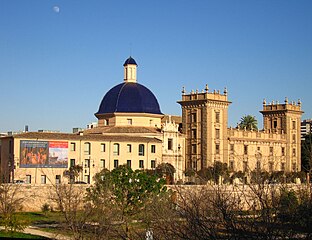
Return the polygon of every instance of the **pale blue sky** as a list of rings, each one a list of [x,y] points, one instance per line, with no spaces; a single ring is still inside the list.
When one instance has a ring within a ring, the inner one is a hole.
[[[131,1],[75,0],[0,0],[0,110],[0,132],[22,130],[26,124],[32,132],[41,129],[59,130],[70,132],[73,127],[84,127],[95,119],[94,114],[97,110],[104,94],[112,87],[123,81],[123,62],[131,54],[138,64],[138,81],[153,91],[157,98],[163,113],[177,115],[181,114],[180,106],[175,102],[181,99],[182,85],[187,91],[204,89],[206,82],[211,90],[228,88],[229,100],[233,102],[229,109],[229,125],[234,126],[244,114],[254,115],[262,123],[260,112],[263,98],[283,102],[286,95],[292,100],[302,99],[303,118],[312,118],[312,98],[310,93],[312,85],[312,1],[296,0],[194,0],[135,0]],[[59,6],[60,12],[54,11],[53,6]]]

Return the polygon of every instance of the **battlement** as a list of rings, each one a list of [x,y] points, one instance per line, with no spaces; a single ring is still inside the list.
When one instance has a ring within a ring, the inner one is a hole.
[[[280,103],[277,101],[273,101],[267,104],[266,100],[264,98],[263,105],[263,110],[259,112],[270,111],[283,111],[287,110],[292,111],[300,111],[301,113],[301,106],[302,104],[300,100],[296,101],[298,102],[292,101],[288,101],[288,97],[287,99],[286,97],[284,103]]]
[[[228,101],[227,98],[227,92],[228,94],[226,87],[223,92],[222,94],[220,91],[221,90],[214,90],[211,92],[209,92],[209,89],[207,83],[205,89],[200,92],[201,91],[195,90],[197,91],[192,90],[189,94],[187,94],[185,89],[183,86],[182,95],[182,101],[204,100],[221,101]]]

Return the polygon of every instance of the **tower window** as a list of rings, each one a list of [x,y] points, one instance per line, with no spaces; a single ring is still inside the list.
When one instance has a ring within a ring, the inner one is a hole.
[[[244,155],[248,155],[248,145],[244,145]]]
[[[216,129],[216,139],[220,139],[220,129]]]
[[[192,129],[192,138],[196,139],[197,138],[196,129]]]
[[[292,128],[295,129],[296,129],[296,121],[292,121]]]
[[[173,139],[172,138],[168,138],[168,150],[173,150]]]
[[[192,113],[191,116],[191,122],[196,123],[197,120],[196,113]]]
[[[220,112],[216,112],[216,123],[220,123]]]
[[[220,145],[218,144],[217,143],[215,147],[216,151],[216,154],[220,154]]]
[[[273,128],[277,128],[277,120],[274,120],[273,123]]]
[[[127,119],[127,123],[128,125],[132,125],[132,119]]]

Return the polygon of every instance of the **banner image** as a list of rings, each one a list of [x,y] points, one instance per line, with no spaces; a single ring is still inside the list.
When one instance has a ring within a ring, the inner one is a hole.
[[[38,167],[43,168],[68,168],[68,142],[46,141],[41,141],[21,140],[20,145],[20,168],[34,168]]]

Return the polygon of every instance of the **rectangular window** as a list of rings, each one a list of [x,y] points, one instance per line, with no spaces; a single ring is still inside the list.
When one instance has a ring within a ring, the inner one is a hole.
[[[294,133],[292,136],[292,143],[296,143],[296,135]]]
[[[119,164],[118,160],[114,160],[114,168],[117,168]]]
[[[90,175],[85,175],[84,178],[84,182],[88,183],[89,185],[90,181]]]
[[[26,183],[31,184],[31,175],[26,175]]]
[[[85,159],[85,168],[89,168],[90,166],[90,159]]]
[[[132,145],[131,144],[127,144],[127,153],[131,153],[132,151]]]
[[[70,151],[76,151],[76,144],[73,142],[71,142],[70,145]]]
[[[192,113],[191,116],[191,121],[192,123],[196,123],[197,119],[196,117],[196,113]]]
[[[277,120],[274,120],[273,123],[273,128],[276,129],[277,127]]]
[[[220,112],[216,112],[216,123],[220,123]]]
[[[132,125],[132,119],[127,119],[127,123],[128,125]]]
[[[127,165],[130,169],[131,167],[131,160],[127,160]]]
[[[155,160],[151,160],[151,168],[154,169],[156,168],[156,161]]]
[[[281,164],[281,171],[285,171],[285,163],[283,161]]]
[[[145,149],[144,145],[145,144],[139,144],[139,156],[144,156],[144,147]]]
[[[100,166],[103,170],[105,167],[105,159],[100,159]]]
[[[296,121],[292,121],[292,128],[295,129],[296,129]]]
[[[196,144],[193,144],[191,148],[191,150],[192,154],[196,154],[197,153],[197,149]]]
[[[244,155],[248,155],[248,145],[244,145]]]
[[[151,153],[156,153],[156,145],[151,145]]]
[[[58,184],[62,183],[61,182],[61,175],[56,175],[55,179],[55,183]]]
[[[46,175],[41,175],[41,184],[46,184]]]
[[[296,168],[296,163],[293,163],[292,166],[292,170],[294,173],[297,169]]]
[[[274,166],[273,162],[269,162],[269,172],[273,172],[274,170]]]
[[[256,163],[256,170],[259,171],[261,170],[261,163],[262,162],[258,161]]]
[[[220,154],[220,145],[218,144],[217,143],[215,147],[216,149],[216,154]]]
[[[196,139],[197,137],[197,130],[195,129],[193,129],[191,130],[192,138]]]
[[[282,156],[285,156],[285,147],[283,147],[282,146],[281,151]]]
[[[75,165],[75,159],[70,159],[70,167],[76,166]]]
[[[89,143],[84,143],[84,152],[86,155],[90,155],[91,153],[91,144]]]
[[[269,150],[270,157],[271,156],[273,155],[273,151],[274,151],[273,147],[270,147]]]
[[[216,129],[216,139],[220,139],[220,129]]]
[[[234,150],[234,144],[230,144],[230,150],[233,154]]]
[[[139,168],[144,168],[144,161],[143,160],[139,160]]]
[[[168,138],[168,150],[173,150],[173,139],[172,138]]]
[[[101,152],[105,152],[106,150],[106,145],[103,143],[101,143]]]
[[[108,119],[104,119],[104,126],[108,126],[109,124],[109,120]]]
[[[118,143],[114,143],[113,148],[113,154],[114,156],[118,156],[119,154],[119,144]]]
[[[229,165],[229,169],[230,171],[234,171],[234,160],[230,160]]]
[[[247,161],[244,161],[243,164],[243,172],[247,172],[248,170],[248,165]]]

